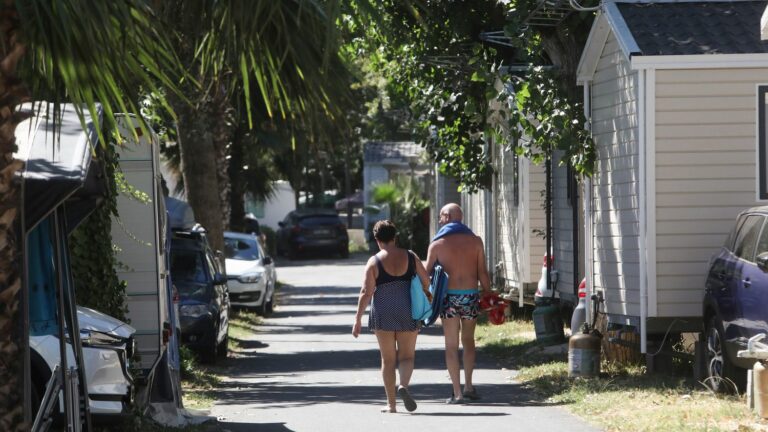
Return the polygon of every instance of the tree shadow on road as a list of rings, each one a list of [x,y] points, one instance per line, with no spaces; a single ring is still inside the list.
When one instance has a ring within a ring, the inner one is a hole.
[[[271,381],[267,375],[256,382],[252,380],[232,380],[225,382],[217,392],[218,405],[242,405],[257,406],[262,409],[298,407],[319,404],[339,403],[369,405],[383,405],[385,400],[383,385],[340,385],[336,383],[315,382],[310,384],[303,382],[287,382],[284,377],[276,376]],[[477,408],[472,415],[506,415],[497,411],[483,412],[481,407],[541,407],[554,405],[536,399],[530,392],[516,384],[486,384],[477,388],[483,391],[483,399],[466,404]],[[415,384],[410,386],[411,394],[422,406],[426,404],[440,406],[445,406],[445,400],[450,394],[450,384]],[[445,413],[431,412],[428,415],[456,415],[456,410],[446,406]]]
[[[341,258],[337,256],[328,257],[328,255],[310,253],[301,256],[297,259],[291,260],[284,257],[275,257],[275,264],[277,268],[286,267],[322,266],[326,265],[341,266],[360,266],[365,264],[372,255],[369,253],[355,253],[350,255],[349,258]]]
[[[205,429],[205,432],[221,431],[240,432],[250,432],[254,431],[263,432],[294,432],[293,430],[288,428],[284,423],[247,423],[235,422],[220,421],[217,424]]]

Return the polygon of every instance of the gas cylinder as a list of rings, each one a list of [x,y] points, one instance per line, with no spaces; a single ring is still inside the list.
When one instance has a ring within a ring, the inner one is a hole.
[[[586,331],[585,332],[577,333],[571,336],[569,342],[568,365],[568,373],[569,377],[595,377],[599,375],[600,371],[600,363],[601,341],[599,336]]]
[[[760,417],[764,418],[768,417],[768,369],[762,361],[756,361],[753,367],[754,410]]]

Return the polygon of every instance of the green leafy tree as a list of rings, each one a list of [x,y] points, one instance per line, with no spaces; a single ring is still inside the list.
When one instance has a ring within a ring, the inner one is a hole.
[[[592,169],[593,149],[588,136],[583,130],[584,121],[581,108],[581,95],[575,84],[576,69],[593,17],[593,12],[576,12],[562,13],[537,0],[516,0],[505,2],[491,0],[475,1],[434,0],[414,12],[414,7],[395,1],[380,2],[378,8],[386,25],[373,26],[366,31],[364,43],[357,43],[371,61],[371,67],[387,79],[386,91],[411,113],[406,117],[418,142],[424,145],[443,173],[458,179],[464,189],[471,191],[488,186],[493,172],[489,164],[489,145],[501,145],[504,150],[513,151],[541,162],[556,148],[566,151],[566,158],[577,171],[589,175]],[[506,106],[502,112],[489,106],[499,102]],[[503,121],[488,122],[499,115]]]
[[[197,220],[209,230],[214,247],[223,248],[223,232],[229,220],[229,197],[228,165],[230,145],[240,115],[252,129],[262,120],[256,114],[256,105],[261,104],[269,118],[304,119],[307,123],[320,116],[326,120],[313,122],[319,125],[339,117],[338,109],[329,97],[344,80],[338,80],[329,73],[338,62],[336,54],[337,39],[333,31],[338,1],[323,2],[307,0],[274,1],[260,0],[234,0],[225,2],[216,0],[183,1],[177,0],[161,3],[159,9],[171,34],[179,57],[194,79],[183,82],[185,98],[172,98],[172,106],[178,117],[177,123],[181,168],[187,198],[195,213]],[[243,99],[243,112],[233,114],[233,99]]]
[[[72,232],[69,241],[72,271],[79,305],[92,308],[123,321],[127,320],[126,313],[125,294],[126,284],[118,278],[116,271],[117,263],[111,232],[113,216],[117,216],[117,189],[115,181],[111,181],[106,197],[99,207]],[[112,144],[106,147],[102,159],[106,169],[107,178],[114,179],[118,169],[117,156]]]
[[[18,243],[22,236],[20,216],[22,193],[16,178],[24,163],[14,158],[16,126],[25,118],[15,110],[21,103],[45,96],[57,106],[65,100],[82,106],[96,118],[95,103],[101,103],[106,119],[114,120],[114,112],[138,112],[137,88],[154,89],[159,81],[174,89],[173,81],[166,72],[176,70],[176,62],[163,34],[159,33],[152,11],[144,1],[96,2],[81,0],[64,0],[53,2],[45,0],[4,0],[0,9],[0,84],[3,94],[0,112],[0,242],[0,361],[0,430],[11,431],[27,430],[31,425],[25,423],[22,386],[24,352],[27,341],[19,311],[22,262]]]

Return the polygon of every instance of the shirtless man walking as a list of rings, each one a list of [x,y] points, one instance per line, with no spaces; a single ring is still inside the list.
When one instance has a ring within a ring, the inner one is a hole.
[[[440,264],[449,276],[444,310],[440,315],[444,332],[446,365],[452,382],[453,391],[452,396],[445,402],[450,404],[461,403],[466,399],[474,400],[480,399],[471,381],[475,362],[475,343],[474,336],[479,308],[478,282],[484,294],[490,291],[490,280],[485,262],[484,246],[481,239],[462,223],[463,213],[460,207],[453,202],[442,207],[439,216],[440,230],[430,245],[428,251],[426,268],[428,273],[432,272],[436,263]],[[465,381],[463,393],[461,389],[459,354],[459,339],[463,348],[463,361]]]

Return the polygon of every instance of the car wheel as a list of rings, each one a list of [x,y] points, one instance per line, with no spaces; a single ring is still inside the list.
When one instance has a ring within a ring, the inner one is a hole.
[[[215,364],[216,360],[218,356],[218,350],[219,344],[217,341],[217,337],[219,328],[217,324],[206,342],[205,347],[201,353],[201,359],[203,363],[208,364]]]
[[[349,246],[345,247],[340,251],[340,256],[342,259],[346,259],[349,258]]]
[[[717,393],[732,393],[745,386],[739,380],[736,366],[732,365],[725,350],[723,325],[719,318],[714,315],[708,319],[705,331],[705,340],[706,344],[705,353],[705,361],[707,376],[705,380],[705,384]]]
[[[228,355],[228,344],[229,340],[228,335],[225,335],[224,339],[222,341],[218,346],[218,351],[217,353],[218,357],[222,358],[226,358]]]
[[[274,311],[274,298],[272,297],[267,303],[265,309],[266,316],[267,316],[271,315]]]
[[[261,305],[255,307],[254,309],[257,315],[261,316],[265,316],[266,312],[266,305],[267,303],[266,298],[262,303]]]

